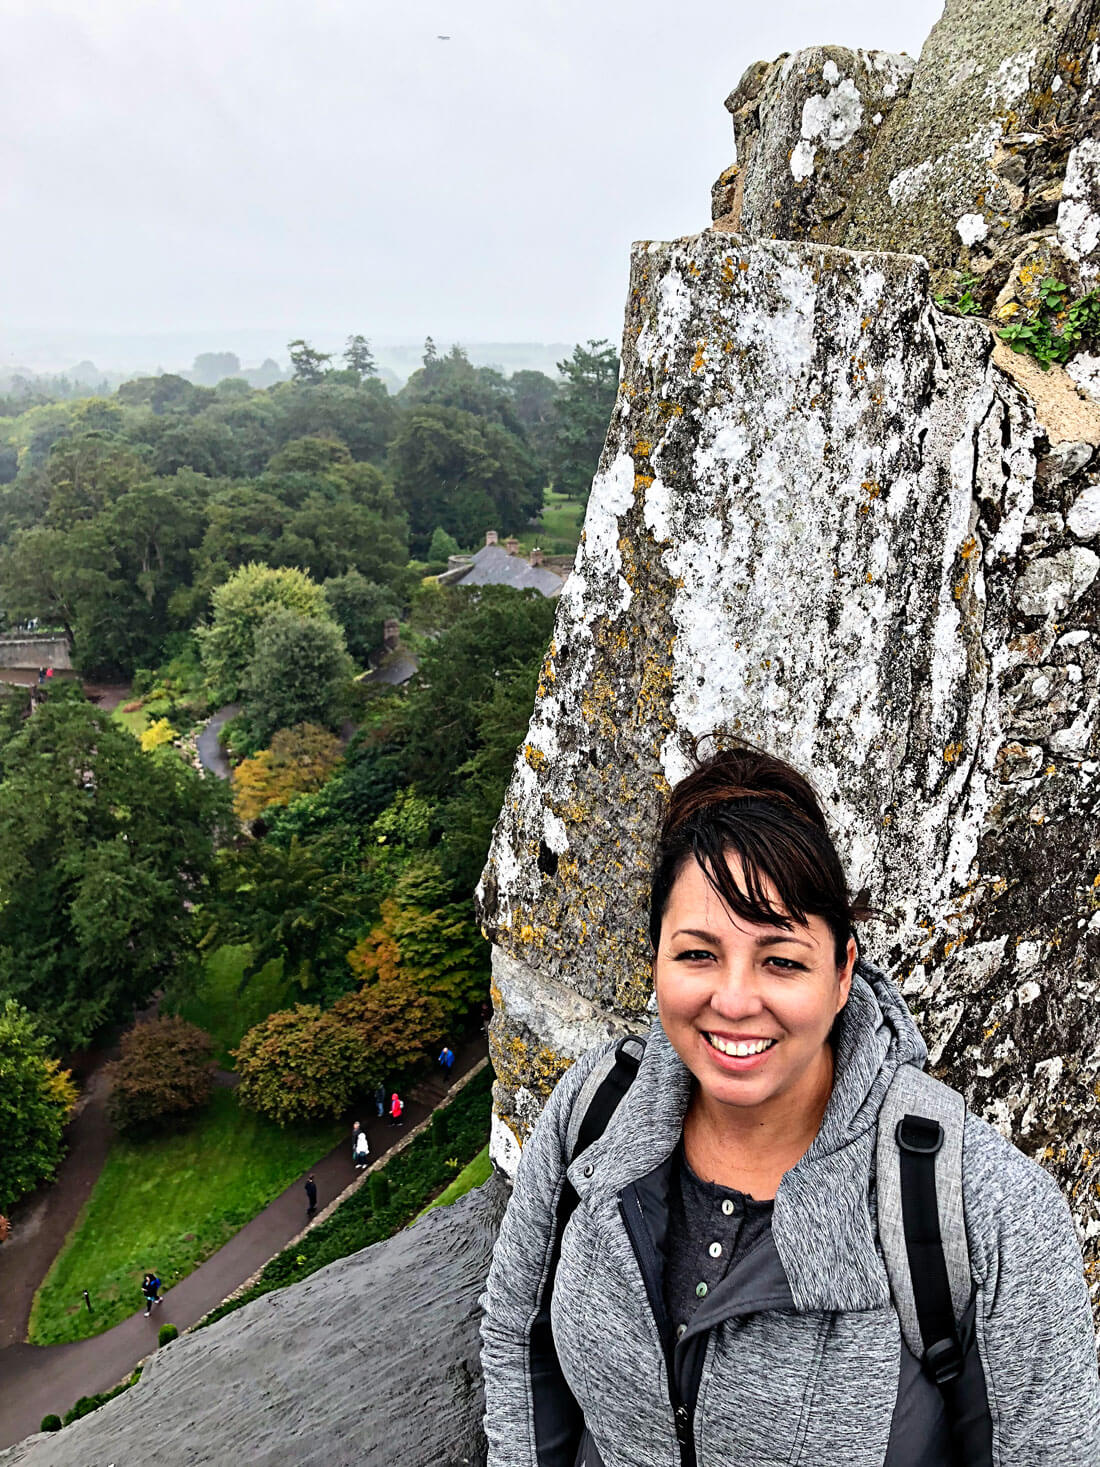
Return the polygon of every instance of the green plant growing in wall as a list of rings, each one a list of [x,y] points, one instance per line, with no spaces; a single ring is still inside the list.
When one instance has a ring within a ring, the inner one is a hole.
[[[384,1172],[376,1172],[371,1174],[368,1185],[372,1207],[376,1213],[383,1211],[389,1205],[390,1197],[390,1188],[389,1181]]]
[[[1068,288],[1065,283],[1053,278],[1046,278],[1040,284],[1038,305],[1031,315],[1000,328],[1000,336],[1014,351],[1032,356],[1044,371],[1053,363],[1063,364],[1100,334],[1100,292],[1092,291],[1067,305]]]
[[[158,1347],[163,1346],[178,1337],[178,1328],[173,1324],[169,1323],[164,1325],[159,1329],[158,1336]]]
[[[981,303],[973,293],[973,289],[979,282],[979,277],[965,270],[960,270],[956,275],[951,287],[934,296],[935,304],[941,309],[962,316],[974,315],[981,313]]]

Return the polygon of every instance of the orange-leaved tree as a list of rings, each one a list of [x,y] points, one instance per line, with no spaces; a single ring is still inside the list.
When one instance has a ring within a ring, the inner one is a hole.
[[[478,929],[470,899],[456,901],[434,860],[427,858],[407,864],[380,907],[380,920],[348,954],[348,963],[366,990],[379,983],[395,984],[408,995],[431,995],[442,1004],[446,1022],[451,1025],[488,994],[489,948]]]
[[[288,805],[296,796],[319,790],[342,762],[342,745],[337,737],[316,724],[304,723],[289,729],[279,730],[273,737],[270,747],[243,761],[233,773],[234,807],[241,822],[254,821],[267,807]]]

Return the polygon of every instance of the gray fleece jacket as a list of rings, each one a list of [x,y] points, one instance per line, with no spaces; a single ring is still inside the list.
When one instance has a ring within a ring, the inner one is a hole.
[[[656,1021],[637,1076],[603,1135],[574,1160],[567,1173],[580,1199],[559,1240],[554,1237],[572,1104],[585,1079],[611,1044],[583,1056],[560,1081],[525,1145],[481,1305],[489,1467],[594,1467],[679,1467],[692,1460],[703,1467],[947,1467],[951,1460],[939,1397],[903,1344],[877,1237],[874,1180],[877,1111],[897,1066],[925,1064],[926,1049],[897,990],[881,973],[861,964],[836,1030],[836,1083],[817,1138],[777,1190],[770,1239],[740,1263],[697,1311],[684,1338],[670,1341],[660,1299],[662,1188],[690,1099],[692,1079]],[[964,1133],[963,1176],[965,1219],[975,1290],[970,1326],[992,1416],[994,1467],[1100,1467],[1100,1387],[1090,1306],[1070,1214],[1055,1182],[986,1124],[968,1114]],[[552,1299],[545,1296],[559,1245]]]

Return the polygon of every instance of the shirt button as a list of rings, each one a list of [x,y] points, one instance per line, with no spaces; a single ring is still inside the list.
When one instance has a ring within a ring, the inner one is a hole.
[[[686,1324],[680,1324],[676,1330],[676,1338],[679,1340],[685,1333],[687,1328]]]
[[[708,1286],[705,1281],[697,1284],[695,1292],[699,1298],[705,1297],[708,1291]]]
[[[721,1207],[723,1214],[728,1216],[733,1214],[734,1210],[734,1203],[728,1198],[722,1201]]]
[[[708,1252],[711,1257],[716,1259],[720,1257],[722,1253],[722,1245],[716,1241],[709,1244]]]

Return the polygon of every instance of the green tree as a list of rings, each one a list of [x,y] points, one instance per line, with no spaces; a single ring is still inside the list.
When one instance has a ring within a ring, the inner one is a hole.
[[[619,363],[615,349],[605,341],[590,340],[586,346],[577,345],[571,356],[556,364],[564,379],[554,400],[547,455],[550,472],[557,491],[586,503],[592,479],[596,471],[617,394]]]
[[[390,446],[390,467],[395,491],[408,514],[413,547],[423,553],[436,526],[441,526],[462,544],[480,543],[486,528],[519,529],[542,511],[543,471],[524,443],[504,428],[456,408],[427,405],[409,413]]]
[[[327,579],[323,586],[326,601],[333,619],[343,628],[348,652],[360,667],[365,667],[371,652],[382,645],[384,620],[400,616],[400,608],[396,597],[390,589],[368,579],[354,568],[340,576]]]
[[[214,833],[229,824],[228,794],[219,781],[205,780],[170,750],[144,755],[132,735],[86,701],[76,685],[60,683],[4,747],[0,809],[0,997],[14,997],[34,1014],[41,1029],[63,1048],[88,1044],[105,1024],[125,1018],[171,975],[191,952],[191,907],[201,896],[213,858]]]
[[[509,382],[494,368],[473,366],[461,346],[456,344],[445,356],[426,357],[422,367],[413,372],[398,396],[398,403],[406,409],[428,405],[456,408],[500,425],[521,440],[525,437],[525,430],[518,413]]]
[[[207,929],[200,945],[208,950],[226,943],[252,943],[253,951],[250,973],[258,972],[273,958],[282,957],[285,971],[307,989],[329,962],[342,963],[361,906],[355,875],[328,869],[317,844],[292,839],[286,849],[265,840],[220,853],[213,892],[203,914]]]
[[[331,360],[331,354],[318,352],[302,339],[297,339],[288,343],[288,350],[295,382],[313,385],[321,382],[328,364]]]
[[[341,696],[352,672],[341,628],[324,616],[304,616],[287,608],[276,608],[265,619],[256,630],[253,655],[241,684],[248,724],[254,737],[266,744],[277,730],[305,723],[334,724]]]
[[[30,1013],[12,999],[0,1000],[0,1135],[3,1139],[3,1165],[0,1169],[0,1212],[7,1212],[19,1198],[54,1175],[62,1157],[62,1132],[78,1093],[69,1076],[49,1055],[47,1041],[39,1032]]]
[[[459,553],[460,548],[457,541],[440,526],[437,526],[432,535],[428,551],[428,560],[433,563],[446,561],[449,556]]]
[[[358,334],[347,337],[344,359],[349,370],[353,371],[360,380],[375,376],[377,372],[377,365],[368,340],[363,336]]]
[[[272,740],[271,747],[240,763],[233,772],[234,808],[241,822],[250,822],[272,807],[285,805],[298,795],[319,790],[341,763],[342,747],[339,738],[315,724],[302,724],[292,728],[281,729]]]
[[[192,368],[192,374],[198,383],[213,387],[225,379],[239,377],[241,370],[240,358],[234,353],[229,351],[201,353],[195,357]]]
[[[528,674],[543,658],[553,625],[555,604],[534,590],[520,591],[504,586],[456,587],[440,599],[402,715],[404,776],[430,801],[444,801],[454,793],[455,774],[481,747],[481,719],[499,684],[522,672]],[[532,706],[523,683],[518,717],[526,720]]]
[[[256,635],[266,618],[277,610],[289,610],[304,618],[328,617],[322,588],[303,572],[292,567],[272,567],[262,563],[250,563],[241,567],[212,593],[212,621],[197,631],[205,676],[219,698],[231,699],[239,694],[254,656]]]

